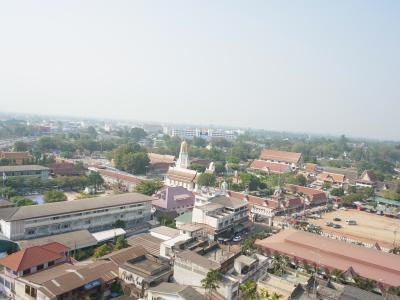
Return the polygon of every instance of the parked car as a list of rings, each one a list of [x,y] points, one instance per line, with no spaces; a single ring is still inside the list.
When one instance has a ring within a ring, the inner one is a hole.
[[[339,224],[335,224],[337,223],[333,224],[333,228],[340,229],[338,228],[342,228],[343,227]]]
[[[242,238],[240,235],[238,236],[233,237],[233,242],[239,242],[243,239]]]
[[[341,221],[341,219],[337,217],[336,216],[333,220],[337,222]]]
[[[354,220],[348,219],[350,220],[346,220],[346,223],[349,225],[357,225],[357,222]]]
[[[326,226],[331,227],[333,227],[334,223],[330,222],[326,222]]]

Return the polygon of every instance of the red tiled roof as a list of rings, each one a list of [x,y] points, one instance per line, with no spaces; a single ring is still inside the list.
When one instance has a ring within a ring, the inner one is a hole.
[[[341,174],[331,173],[327,172],[323,172],[319,174],[318,173],[317,177],[319,180],[326,181],[344,183],[345,181],[345,175]]]
[[[291,170],[290,166],[285,164],[279,163],[270,162],[263,160],[255,160],[251,163],[250,167],[251,169],[258,170],[270,173],[276,173],[278,174],[290,172]]]
[[[150,164],[156,164],[161,163],[174,164],[175,162],[175,156],[169,155],[165,155],[154,153],[148,153],[148,156],[150,160]]]
[[[235,198],[242,199],[247,199],[245,200],[249,202],[249,204],[253,204],[261,206],[265,206],[270,208],[275,209],[279,208],[279,201],[275,199],[269,198],[264,198],[255,196],[233,191],[228,191],[228,195]]]
[[[291,184],[287,184],[286,187],[289,191],[292,191],[296,193],[302,193],[307,196],[308,196],[309,200],[314,204],[325,202],[327,199],[326,193],[320,190]]]
[[[306,163],[304,167],[304,169],[308,172],[316,172],[317,170],[318,165],[313,163]]]
[[[69,248],[62,244],[57,242],[53,242],[49,243],[46,244],[40,246],[47,250],[51,251],[55,253],[62,254],[68,251],[69,249]]]
[[[63,247],[68,250],[68,248],[58,243],[51,243],[41,246],[36,246],[30,247],[12,254],[0,259],[0,264],[16,272],[22,271],[43,264],[47,262],[54,261],[63,257],[63,255],[59,252]]]
[[[382,252],[375,249],[363,247],[332,239],[327,238],[311,233],[289,229],[286,229],[277,234],[263,240],[256,240],[255,245],[263,249],[268,253],[272,254],[277,252],[298,260],[303,260],[310,264],[316,264],[330,270],[337,269],[344,272],[350,269],[354,270],[359,276],[373,280],[386,286],[400,286],[400,258],[396,255]]]
[[[260,155],[260,159],[265,160],[269,160],[286,162],[291,163],[297,163],[299,162],[301,157],[301,153],[299,153],[283,151],[268,149],[264,149]]]

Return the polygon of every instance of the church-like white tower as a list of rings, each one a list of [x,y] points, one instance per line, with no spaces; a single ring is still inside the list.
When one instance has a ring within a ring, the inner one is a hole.
[[[183,141],[181,144],[180,151],[178,159],[176,163],[176,167],[186,169],[189,167],[188,147],[186,141]]]

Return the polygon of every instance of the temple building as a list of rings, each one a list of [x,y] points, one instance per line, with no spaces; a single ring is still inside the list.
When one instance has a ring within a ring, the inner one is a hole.
[[[166,186],[180,186],[192,191],[196,188],[196,184],[198,172],[193,170],[188,169],[189,165],[188,147],[186,140],[181,143],[180,153],[177,161],[175,167],[170,167],[166,175],[165,182]]]

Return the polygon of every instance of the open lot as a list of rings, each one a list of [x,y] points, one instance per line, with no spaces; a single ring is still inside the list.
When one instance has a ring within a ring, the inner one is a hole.
[[[397,231],[396,238],[396,244],[400,245],[400,220],[356,210],[337,210],[322,215],[322,219],[313,220],[309,220],[310,223],[321,226],[323,232],[345,237],[362,242],[373,244],[378,243],[381,247],[392,248],[395,235],[395,231]],[[338,228],[338,229],[326,226],[326,222],[331,222],[342,225],[342,228]],[[357,225],[349,225],[345,222],[349,219],[356,220]],[[333,221],[336,217],[341,219],[341,221]]]

